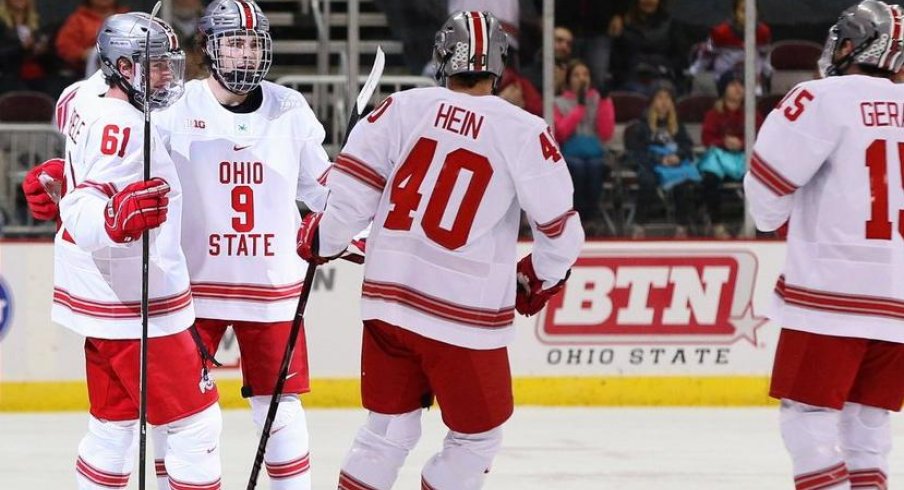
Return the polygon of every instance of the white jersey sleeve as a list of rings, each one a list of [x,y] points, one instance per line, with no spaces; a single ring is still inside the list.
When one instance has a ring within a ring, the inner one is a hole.
[[[321,211],[325,208],[329,190],[325,185],[326,174],[331,164],[328,156],[323,148],[323,142],[325,138],[325,130],[309,106],[305,103],[300,113],[301,122],[299,126],[307,131],[307,135],[303,140],[300,152],[300,168],[297,189],[297,200],[304,202],[307,207],[314,211]]]
[[[86,130],[85,148],[97,150],[93,152],[86,152],[80,166],[80,171],[70,176],[69,182],[74,184],[72,190],[65,195],[60,203],[60,215],[65,228],[72,236],[78,246],[90,252],[105,247],[121,247],[135,245],[114,243],[105,231],[104,209],[108,200],[117,192],[129,184],[142,180],[143,172],[143,127],[140,123],[129,126],[107,125],[100,121]],[[101,148],[111,148],[109,152],[100,152]],[[75,171],[75,166],[70,166],[70,173]],[[157,148],[162,148],[158,142]],[[111,146],[118,143],[118,147]]]
[[[812,82],[804,82],[793,89],[767,117],[758,135],[747,175],[744,181],[745,191],[757,228],[763,231],[773,231],[788,221],[793,204],[793,194],[800,187],[808,183],[822,166],[837,144],[842,125],[830,115],[828,108],[832,102],[821,86]]]
[[[584,240],[584,232],[573,205],[573,186],[569,172],[554,138],[548,128],[539,125],[527,138],[521,153],[514,163],[512,174],[519,203],[527,215],[531,226],[534,243],[532,253],[532,264],[539,278],[544,280],[544,287],[551,287],[566,276],[568,270],[576,260]]]
[[[345,250],[351,240],[371,223],[380,201],[399,146],[393,129],[398,122],[397,112],[383,108],[392,104],[392,97],[379,104],[372,114],[376,114],[383,109],[378,118],[371,117],[363,119],[352,129],[346,145],[337,157],[334,167],[330,170],[328,182],[331,189],[337,189],[330,196],[329,207],[334,211],[325,215],[319,233],[319,254],[325,257],[334,256]]]

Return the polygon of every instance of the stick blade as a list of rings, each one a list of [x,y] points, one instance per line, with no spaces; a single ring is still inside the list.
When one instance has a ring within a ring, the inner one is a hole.
[[[372,68],[370,73],[356,100],[356,105],[355,109],[358,115],[362,114],[366,106],[373,94],[378,84],[385,65],[385,54],[380,46],[378,46]]]
[[[152,10],[150,14],[151,18],[154,18],[158,16],[158,14],[162,7],[162,0],[158,0]]]

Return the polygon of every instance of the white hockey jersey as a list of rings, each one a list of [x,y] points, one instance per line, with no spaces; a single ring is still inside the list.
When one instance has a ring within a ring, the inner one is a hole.
[[[551,283],[563,279],[578,255],[583,242],[583,229],[572,207],[572,183],[564,161],[545,122],[494,96],[472,96],[437,87],[399,92],[384,100],[369,116],[358,123],[328,177],[331,194],[319,231],[321,256],[340,254],[354,234],[374,220],[368,241],[361,318],[381,320],[443,342],[478,349],[499,348],[513,339],[516,249],[521,207],[527,212],[534,232],[533,264],[539,277]]]
[[[904,87],[886,79],[857,75],[847,75],[802,83],[792,90],[766,120],[758,136],[744,186],[758,229],[772,231],[790,219],[785,269],[777,285],[772,318],[783,327],[822,334],[904,342],[904,134]]]
[[[305,263],[296,255],[296,236],[300,220],[296,199],[302,200],[311,209],[322,210],[329,192],[319,181],[331,164],[322,146],[325,132],[301,94],[293,90],[267,82],[262,83],[263,101],[259,109],[250,113],[234,113],[222,107],[210,89],[208,79],[187,82],[184,96],[175,104],[155,117],[155,124],[174,160],[184,189],[183,246],[188,262],[196,311],[199,318],[268,322],[292,320],[305,271]]]
[[[143,179],[143,154],[144,122],[142,114],[126,101],[96,96],[74,98],[66,113],[66,177],[68,190],[60,203],[61,227],[55,238],[53,320],[85,336],[112,339],[132,339],[141,337],[140,303],[141,299],[142,249],[140,240],[127,244],[118,244],[112,241],[105,231],[104,209],[110,197],[126,186]],[[167,221],[150,233],[149,300],[149,336],[154,337],[168,335],[182,331],[193,323],[194,319],[186,262],[180,247],[182,193],[173,164],[156,133],[152,133],[151,175],[165,179],[171,187]]]

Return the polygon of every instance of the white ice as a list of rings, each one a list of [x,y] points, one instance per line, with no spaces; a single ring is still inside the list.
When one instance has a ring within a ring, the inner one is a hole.
[[[497,490],[598,489],[640,490],[708,490],[712,489],[763,490],[792,488],[789,462],[777,430],[777,408],[544,408],[518,407],[506,427],[504,446],[484,487]],[[84,413],[44,413],[40,414],[0,414],[0,488],[7,490],[74,489],[74,464],[76,448],[88,421]],[[314,489],[335,489],[339,464],[365,414],[360,410],[334,410],[309,409]],[[245,489],[258,438],[247,410],[224,411],[223,464],[223,489]],[[419,468],[440,446],[445,431],[437,411],[431,411],[424,416],[424,434],[417,449],[410,455],[395,488],[402,489],[419,488]],[[890,488],[904,488],[904,419],[894,414],[895,449],[891,457]],[[148,471],[148,490],[155,489],[152,466]],[[270,489],[263,471],[257,489]],[[138,488],[136,470],[128,489]]]

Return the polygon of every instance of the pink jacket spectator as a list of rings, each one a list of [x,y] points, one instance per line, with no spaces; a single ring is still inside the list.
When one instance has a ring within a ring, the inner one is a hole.
[[[560,97],[566,100],[573,101],[574,105],[569,112],[563,114],[558,105],[554,106],[555,135],[559,142],[563,143],[573,136],[582,123],[589,123],[585,119],[588,106],[596,105],[595,132],[602,142],[608,142],[614,134],[615,122],[615,114],[614,107],[611,97],[602,98],[596,89],[589,89],[586,95],[586,105],[577,104],[577,95],[569,90],[564,91]]]

